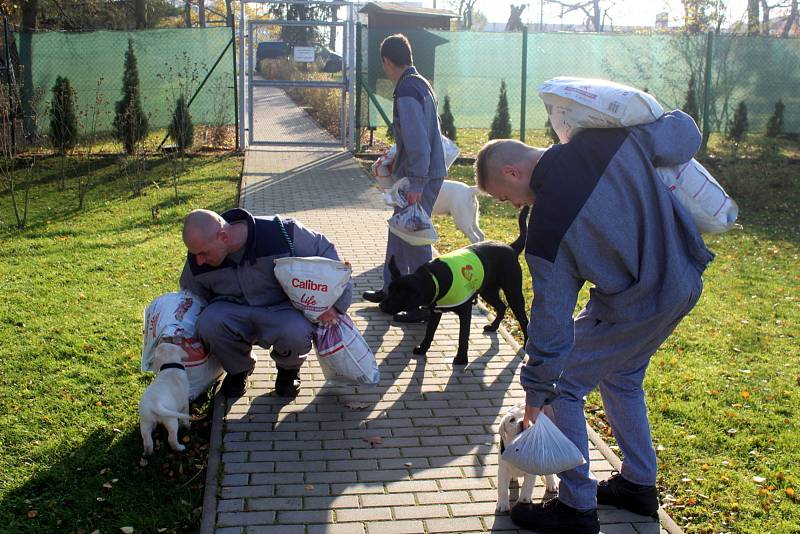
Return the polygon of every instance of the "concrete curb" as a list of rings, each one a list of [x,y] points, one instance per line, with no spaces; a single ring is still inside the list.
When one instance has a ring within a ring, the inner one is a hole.
[[[224,396],[216,390],[214,397],[213,417],[207,463],[207,468],[203,502],[203,509],[200,528],[200,534],[213,534],[216,526],[216,516],[218,481],[222,450],[222,436],[225,407]]]

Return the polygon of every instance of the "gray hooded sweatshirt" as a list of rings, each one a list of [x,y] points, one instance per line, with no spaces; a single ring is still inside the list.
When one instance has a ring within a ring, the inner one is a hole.
[[[638,321],[672,309],[688,299],[706,265],[713,259],[689,214],[656,175],[655,167],[681,164],[690,160],[699,147],[701,139],[697,126],[689,116],[673,110],[651,124],[629,128],[584,130],[566,144],[553,146],[544,153],[532,174],[531,187],[536,196],[529,223],[525,256],[532,275],[534,296],[526,346],[529,362],[520,372],[528,406],[540,406],[551,401],[557,394],[558,379],[574,346],[574,310],[579,292],[585,281],[594,284],[584,313],[592,318],[607,322],[629,322]]]

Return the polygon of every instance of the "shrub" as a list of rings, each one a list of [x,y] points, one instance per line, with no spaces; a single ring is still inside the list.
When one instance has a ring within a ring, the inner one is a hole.
[[[742,100],[739,104],[734,114],[733,118],[728,124],[728,130],[727,135],[728,139],[737,142],[741,142],[744,138],[748,127],[747,110],[746,105]]]
[[[132,45],[132,40],[128,40],[128,50],[125,54],[125,68],[123,76],[122,99],[115,104],[115,117],[113,123],[114,137],[124,145],[126,153],[130,155],[134,153],[137,144],[146,137],[148,130],[148,120],[142,108],[137,63],[136,57]]]
[[[682,108],[683,111],[694,119],[695,123],[699,124],[699,114],[696,93],[695,76],[691,75],[686,96],[686,100]]]
[[[784,125],[784,114],[785,106],[780,98],[776,103],[773,114],[769,119],[766,128],[766,136],[772,138],[777,137],[783,133]]]
[[[444,102],[443,112],[440,116],[442,134],[446,137],[453,141],[457,141],[457,131],[451,109],[449,95],[446,95]]]
[[[176,105],[168,131],[170,137],[181,153],[182,153],[193,144],[194,129],[190,112],[184,95],[180,95],[176,102]]]
[[[53,96],[50,111],[50,139],[53,146],[60,155],[64,155],[75,146],[77,139],[77,118],[75,112],[75,94],[68,79],[63,77],[57,77],[52,90]]]
[[[505,81],[503,79],[501,82],[499,98],[495,116],[492,122],[489,135],[489,139],[511,138],[511,124],[508,106],[508,101]]]

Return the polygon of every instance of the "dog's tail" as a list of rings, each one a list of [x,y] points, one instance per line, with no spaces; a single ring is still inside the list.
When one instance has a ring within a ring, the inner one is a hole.
[[[527,216],[530,208],[526,205],[520,212],[518,220],[520,235],[513,243],[509,244],[518,256],[525,247],[527,234]]]
[[[170,417],[177,418],[182,420],[191,421],[191,415],[184,413],[178,412],[164,407],[159,404],[157,404],[154,408],[153,412],[162,417]]]

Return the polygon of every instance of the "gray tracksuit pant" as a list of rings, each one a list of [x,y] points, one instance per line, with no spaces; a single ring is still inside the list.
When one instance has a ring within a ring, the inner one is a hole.
[[[575,322],[575,344],[567,365],[558,383],[560,393],[552,403],[556,425],[581,451],[587,463],[575,469],[560,473],[559,501],[580,510],[596,508],[597,479],[590,473],[588,440],[584,412],[585,396],[596,387],[599,387],[608,421],[624,455],[621,473],[626,480],[637,484],[654,486],[656,482],[657,462],[652,442],[643,388],[643,381],[650,358],[697,302],[702,291],[702,279],[698,277],[696,287],[687,301],[670,310],[640,321],[627,323],[609,323],[588,317],[582,312]]]
[[[411,245],[392,233],[388,232],[387,246],[383,272],[383,291],[387,292],[392,278],[388,267],[390,258],[394,256],[397,267],[402,275],[410,274],[416,271],[419,267],[432,259],[432,249],[431,245],[419,246]],[[441,188],[444,178],[433,178],[426,181],[422,193],[421,205],[424,211],[430,216],[435,202]],[[400,208],[395,207],[394,213],[399,212]]]
[[[311,336],[315,327],[288,301],[267,307],[256,307],[224,301],[218,301],[212,303],[203,310],[197,319],[196,326],[198,335],[208,348],[210,353],[216,357],[228,374],[235,374],[252,369],[256,363],[251,351],[254,344],[266,348],[272,347],[271,355],[279,368],[290,369],[298,369],[302,366],[311,347]]]

